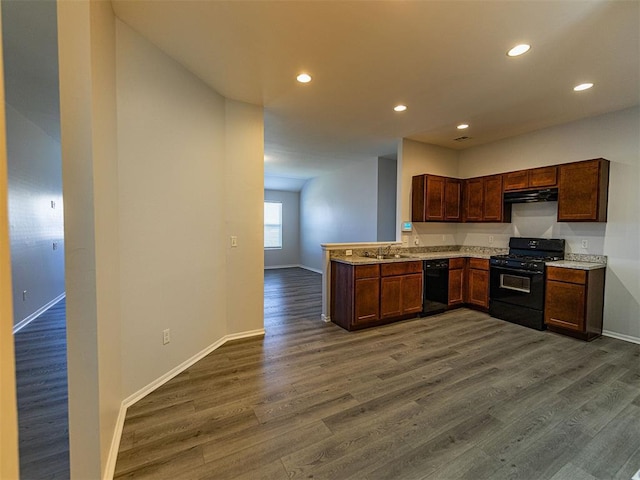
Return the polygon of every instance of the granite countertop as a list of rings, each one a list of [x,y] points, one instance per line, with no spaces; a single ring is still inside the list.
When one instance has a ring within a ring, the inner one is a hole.
[[[488,259],[495,254],[506,253],[506,249],[498,249],[486,247],[455,247],[450,250],[446,247],[426,247],[427,251],[401,251],[393,258],[379,259],[375,257],[366,257],[361,255],[365,250],[354,250],[354,255],[345,255],[344,251],[331,256],[330,260],[351,265],[369,265],[412,261],[433,260],[452,258],[473,258]],[[545,263],[547,266],[583,270],[592,270],[606,268],[606,257],[594,255],[585,255],[566,253],[565,260]]]
[[[404,253],[395,258],[378,259],[375,257],[365,257],[357,255],[353,255],[349,256],[343,255],[332,256],[330,260],[351,265],[363,265],[400,262],[443,259],[452,258],[478,258],[489,259],[491,255],[485,253],[453,251],[440,251],[436,252]]]
[[[546,266],[549,266],[563,268],[583,270],[594,270],[604,268],[606,268],[606,264],[602,263],[589,262],[585,262],[565,260],[550,262],[546,262]]]

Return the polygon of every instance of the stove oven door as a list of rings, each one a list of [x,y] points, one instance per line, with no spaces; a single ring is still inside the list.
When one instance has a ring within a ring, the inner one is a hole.
[[[543,320],[544,298],[544,273],[504,267],[490,266],[490,305],[489,312],[492,316],[541,330],[545,328]]]

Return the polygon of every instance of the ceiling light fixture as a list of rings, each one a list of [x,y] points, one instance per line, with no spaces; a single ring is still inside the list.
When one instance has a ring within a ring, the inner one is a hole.
[[[526,44],[520,44],[508,50],[507,55],[510,57],[514,57],[519,56],[527,52],[531,47],[530,45]]]
[[[468,124],[461,124],[456,127],[456,128],[460,130],[466,129],[470,127],[469,126]]]
[[[402,112],[407,110],[407,106],[405,105],[399,104],[394,107],[394,111],[398,112]]]
[[[312,78],[309,74],[305,73],[300,73],[296,78],[298,82],[303,83],[309,83],[312,79]]]
[[[591,83],[583,83],[578,85],[573,88],[574,91],[581,91],[589,89],[595,84]]]

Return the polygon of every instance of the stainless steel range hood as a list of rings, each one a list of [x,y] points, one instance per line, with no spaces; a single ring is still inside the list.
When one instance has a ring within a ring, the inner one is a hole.
[[[551,201],[558,201],[558,188],[546,189],[532,190],[513,192],[505,192],[503,195],[504,203],[508,204],[521,203],[527,203]]]

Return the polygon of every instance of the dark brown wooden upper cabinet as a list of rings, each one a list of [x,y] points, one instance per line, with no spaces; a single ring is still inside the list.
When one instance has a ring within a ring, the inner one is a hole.
[[[551,188],[557,186],[557,172],[558,168],[555,166],[548,167],[537,168],[529,170],[529,188],[545,188],[547,187]]]
[[[461,221],[461,181],[458,179],[427,174],[412,177],[412,211],[411,213],[413,222],[446,221]]]
[[[462,182],[460,179],[450,178],[445,178],[445,195],[444,218],[445,221],[453,221],[458,222],[462,221]]]
[[[551,166],[505,173],[503,176],[503,191],[509,191],[544,188],[551,188],[557,186],[557,166]]]
[[[412,204],[411,212],[412,222],[425,222],[425,192],[426,184],[425,186],[426,175],[423,175],[412,176],[412,190],[411,194]]]
[[[519,171],[506,173],[503,176],[504,186],[503,184],[504,191],[519,190],[528,188],[529,184],[529,170],[523,170]]]
[[[559,165],[558,195],[558,208],[557,221],[562,222],[607,222],[608,189],[609,177],[609,161],[601,158],[592,160]]]
[[[472,178],[464,180],[464,220],[468,222],[480,222],[483,220],[484,198],[484,185],[483,178],[479,177],[480,178]]]
[[[504,217],[503,216],[504,207],[503,200],[502,179],[502,175],[494,175],[492,176],[484,177],[484,196],[483,217],[483,221],[490,222],[502,222]]]
[[[425,210],[424,221],[445,221],[445,177],[430,175],[426,175]]]

